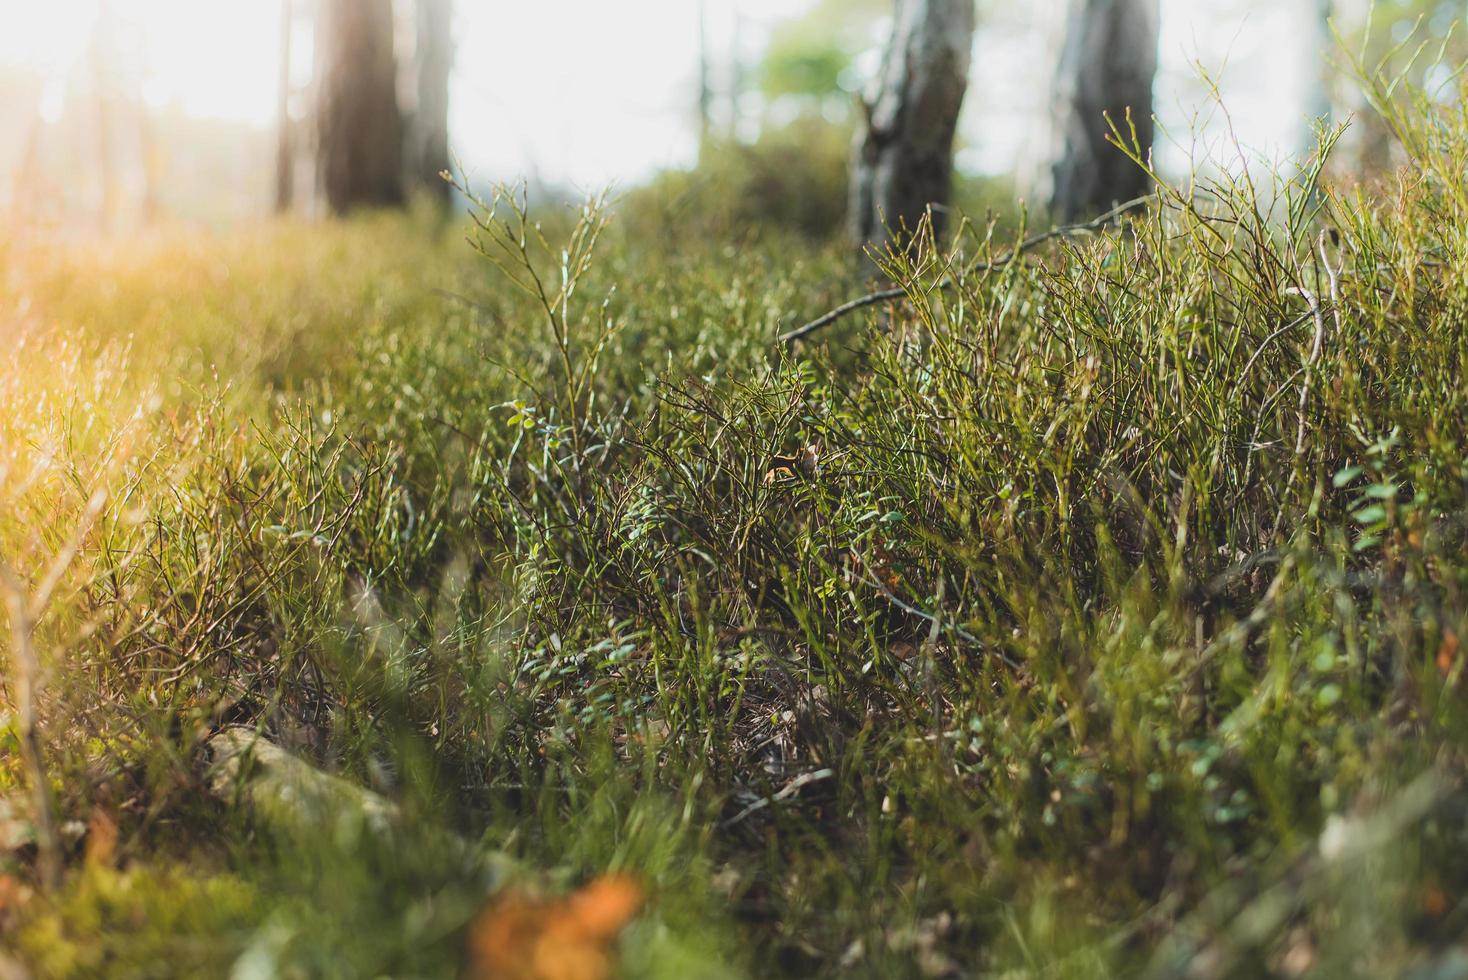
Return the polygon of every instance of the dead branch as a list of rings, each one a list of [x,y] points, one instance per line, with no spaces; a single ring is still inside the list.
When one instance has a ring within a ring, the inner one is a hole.
[[[1008,253],[990,262],[976,264],[965,270],[964,275],[983,273],[1007,266],[1034,248],[1053,239],[1098,231],[1110,223],[1153,200],[1150,195],[1128,201],[1086,222],[1056,227],[1026,239]],[[778,339],[780,343],[789,343],[802,338],[860,309],[903,298],[908,290],[899,286],[864,295],[841,305],[799,327],[780,335]],[[940,288],[951,288],[959,281],[959,277],[950,277],[941,283]]]

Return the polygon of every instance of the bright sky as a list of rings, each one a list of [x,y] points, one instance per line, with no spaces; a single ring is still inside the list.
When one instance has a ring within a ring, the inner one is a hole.
[[[690,162],[694,149],[693,107],[698,39],[697,4],[687,0],[550,0],[507,3],[462,0],[456,6],[457,65],[453,81],[451,126],[455,152],[477,177],[527,176],[593,189],[610,182],[634,182],[660,167]],[[1312,58],[1285,49],[1299,37],[1316,0],[1164,0],[1164,32],[1157,107],[1165,125],[1184,134],[1198,93],[1189,83],[1194,59],[1216,69],[1229,62],[1222,79],[1234,123],[1246,142],[1270,155],[1295,148],[1302,128],[1300,107]],[[271,125],[275,110],[280,0],[110,0],[117,28],[142,55],[145,99],[154,106],[175,105],[190,114]],[[958,162],[967,170],[999,172],[1022,165],[1034,140],[1033,122],[1043,111],[1045,49],[1042,35],[1025,25],[1001,23],[980,37],[971,92],[980,93],[965,121],[966,149]],[[53,119],[64,109],[68,81],[83,59],[100,0],[0,0],[0,62],[40,67],[48,80],[39,110]],[[709,0],[708,34],[716,61],[735,45],[755,55],[772,25],[809,7],[809,0]],[[1061,0],[1035,0],[1032,11]],[[1006,13],[1002,21],[1013,22],[1024,14]]]

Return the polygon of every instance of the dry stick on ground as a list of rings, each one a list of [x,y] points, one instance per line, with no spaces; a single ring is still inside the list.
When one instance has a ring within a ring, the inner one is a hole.
[[[1038,245],[1057,238],[1098,231],[1118,218],[1144,205],[1153,199],[1150,195],[1126,202],[1087,222],[1061,226],[1025,239],[1010,252],[990,262],[976,264],[965,270],[965,275],[978,274],[1007,266]],[[864,295],[839,306],[799,327],[780,335],[778,339],[780,343],[788,343],[806,336],[852,313],[867,307],[904,298],[908,293],[903,287],[895,287]],[[941,283],[940,288],[952,288],[959,279],[950,277]]]
[[[0,560],[0,588],[10,623],[12,671],[11,688],[22,761],[32,792],[35,827],[38,839],[38,867],[42,884],[51,891],[60,883],[61,847],[37,717],[37,703],[41,681],[39,656],[34,644],[35,627],[46,611],[57,588],[106,500],[106,494],[99,490],[89,501],[85,512],[70,540],[52,559],[43,577],[32,591],[6,561]]]
[[[795,796],[801,788],[811,783],[830,778],[835,775],[834,770],[826,768],[801,774],[789,782],[780,790],[768,797],[762,797],[751,803],[734,816],[720,824],[721,829],[726,829],[739,823],[756,812],[774,803],[784,802]]]

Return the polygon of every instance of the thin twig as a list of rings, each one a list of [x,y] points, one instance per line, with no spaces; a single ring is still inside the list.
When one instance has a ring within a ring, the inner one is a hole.
[[[939,575],[938,584],[929,634],[922,646],[922,667],[925,676],[924,681],[932,712],[932,733],[936,740],[942,733],[942,696],[938,686],[936,656],[938,641],[942,631],[942,608],[946,590],[947,577]]]
[[[55,892],[61,878],[61,842],[53,803],[38,714],[38,702],[42,679],[40,656],[35,645],[35,629],[51,603],[52,597],[104,505],[107,497],[101,489],[93,494],[75,531],[50,562],[36,586],[28,589],[26,582],[7,562],[0,558],[0,595],[6,608],[11,632],[11,687],[21,759],[32,794],[33,817],[38,841],[38,871],[45,889]]]
[[[941,624],[938,617],[906,602],[897,596],[886,586],[874,578],[863,576],[861,580],[881,593],[886,600],[899,609],[924,620],[937,627]],[[987,645],[977,637],[955,624],[951,624],[942,628],[951,630],[957,636],[982,650],[988,650]],[[1000,650],[993,650],[994,655],[1013,670],[1022,670],[1021,666],[1016,660]]]
[[[1151,201],[1153,196],[1149,195],[1128,201],[1087,222],[1056,227],[1026,239],[1008,253],[990,262],[976,264],[966,269],[964,275],[978,274],[1007,266],[1033,248],[1050,240],[1071,235],[1097,231],[1118,218]],[[780,343],[788,343],[806,336],[858,310],[885,302],[900,299],[907,295],[907,289],[895,287],[864,295],[841,305],[799,327],[780,335],[778,339]],[[940,284],[939,289],[950,288],[957,284],[959,277],[949,277]]]
[[[1247,617],[1234,623],[1208,643],[1198,654],[1196,666],[1201,667],[1223,651],[1246,641],[1251,633],[1274,616],[1279,597],[1296,560],[1292,554],[1282,559],[1280,569],[1269,584],[1261,599]]]
[[[499,312],[484,303],[443,288],[434,288],[432,292],[441,297],[460,304],[473,311],[492,317],[497,316]]]
[[[9,566],[0,561],[0,590],[3,594],[11,628],[11,687],[21,759],[31,789],[33,814],[38,850],[38,869],[41,882],[48,891],[53,891],[60,883],[60,842],[36,712],[36,695],[39,682],[39,661],[34,644],[34,623],[26,588]]]
[[[834,770],[826,768],[802,774],[792,780],[773,795],[757,799],[720,826],[725,829],[734,826],[756,812],[774,803],[783,802],[793,797],[800,789],[809,784],[835,776]]]
[[[1242,384],[1247,377],[1254,364],[1274,340],[1298,326],[1310,320],[1315,315],[1312,309],[1289,321],[1268,335],[1260,344],[1237,377],[1236,384]]]
[[[1297,457],[1303,452],[1306,428],[1306,411],[1310,387],[1313,376],[1313,368],[1321,353],[1324,331],[1324,315],[1318,298],[1313,291],[1303,286],[1298,286],[1287,289],[1288,293],[1301,296],[1307,301],[1315,326],[1310,352],[1307,358],[1298,397],[1298,422],[1295,452]]]
[[[1295,452],[1298,457],[1303,453],[1307,421],[1306,410],[1315,367],[1321,356],[1326,332],[1323,307],[1318,296],[1303,286],[1290,288],[1287,292],[1302,296],[1308,302],[1315,326],[1311,347],[1306,362],[1298,400],[1298,425]],[[1337,271],[1330,261],[1326,250],[1327,232],[1321,231],[1318,242],[1318,254],[1328,279],[1337,332],[1341,330],[1341,314],[1339,304],[1339,287]]]

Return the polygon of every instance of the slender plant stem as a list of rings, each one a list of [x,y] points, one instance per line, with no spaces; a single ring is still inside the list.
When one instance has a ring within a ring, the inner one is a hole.
[[[38,845],[38,869],[41,882],[47,890],[54,890],[60,881],[60,842],[36,710],[36,696],[39,683],[39,661],[34,644],[35,619],[26,589],[8,565],[0,562],[0,588],[3,592],[11,629],[11,685],[21,757],[31,791],[33,815]]]

